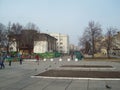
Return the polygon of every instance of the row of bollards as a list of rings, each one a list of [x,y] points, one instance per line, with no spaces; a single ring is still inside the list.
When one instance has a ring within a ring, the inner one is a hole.
[[[68,63],[70,61],[78,61],[78,59],[76,57],[75,60],[71,60],[70,58],[67,59]],[[54,61],[53,57],[52,59],[51,57],[50,61]],[[63,61],[62,57],[61,59],[60,57],[59,61]],[[47,59],[43,59],[43,61],[47,61]]]

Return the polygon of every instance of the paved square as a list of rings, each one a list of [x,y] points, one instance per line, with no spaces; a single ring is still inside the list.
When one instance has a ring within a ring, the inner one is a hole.
[[[96,69],[92,68],[84,69],[84,71],[93,71],[91,70],[98,71],[117,71],[115,72],[120,71],[120,63],[116,62],[106,61],[97,61],[99,60],[93,61],[84,61],[86,60],[77,61],[77,62],[72,60],[68,62],[69,61],[65,58],[61,61],[59,61],[59,58],[57,58],[52,61],[50,60],[42,61],[41,60],[39,65],[34,61],[24,61],[22,65],[19,64],[19,62],[12,62],[12,64],[10,67],[6,61],[5,65],[5,69],[1,69],[0,72],[0,90],[110,90],[120,90],[120,80],[95,80],[85,79],[87,80],[79,79],[56,79],[38,78],[32,78],[30,77],[38,74],[46,71],[59,69],[58,70],[64,69],[59,67],[65,65],[98,65],[111,66],[114,68],[112,69],[108,69],[110,68],[104,69],[98,68]],[[73,68],[70,68],[66,70],[73,70]],[[107,85],[111,88],[107,88],[106,86]],[[78,69],[76,70],[80,70],[82,69]]]

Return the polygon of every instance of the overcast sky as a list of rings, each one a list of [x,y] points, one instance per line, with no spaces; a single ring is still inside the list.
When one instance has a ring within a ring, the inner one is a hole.
[[[23,25],[25,25],[29,22],[31,22],[37,25],[41,31],[42,32],[53,33],[58,33],[65,34],[69,35],[70,39],[70,43],[77,45],[78,43],[78,38],[83,34],[85,27],[87,27],[89,21],[92,21],[99,22],[102,26],[104,33],[106,29],[107,28],[111,26],[118,28],[119,30],[120,28],[120,0],[0,0],[0,22],[6,25],[7,25],[9,21],[14,22],[18,22]]]

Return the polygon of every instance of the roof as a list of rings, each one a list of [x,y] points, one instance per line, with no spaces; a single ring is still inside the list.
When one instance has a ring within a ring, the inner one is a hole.
[[[49,39],[54,40],[56,41],[57,39],[52,36],[51,36],[48,34],[44,33],[40,33],[39,36],[40,37],[36,40],[39,40],[44,41]]]

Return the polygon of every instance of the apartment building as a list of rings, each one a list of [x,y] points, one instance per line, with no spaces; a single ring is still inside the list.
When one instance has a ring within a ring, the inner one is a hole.
[[[56,46],[57,44],[57,51],[63,53],[69,53],[69,36],[64,34],[56,33],[51,33],[49,34],[57,39]]]

